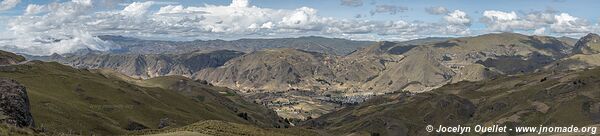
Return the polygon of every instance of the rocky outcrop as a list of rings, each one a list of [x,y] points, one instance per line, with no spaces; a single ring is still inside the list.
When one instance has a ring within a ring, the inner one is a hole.
[[[0,65],[7,65],[16,64],[20,62],[25,61],[25,58],[23,56],[17,55],[16,54],[0,50]]]
[[[600,36],[593,33],[591,33],[579,39],[575,45],[571,56],[562,59],[554,62],[546,66],[545,65],[545,69],[562,71],[563,70],[569,70],[582,69],[600,66]]]
[[[578,40],[576,44],[575,45],[573,52],[575,54],[595,54],[600,53],[600,36],[596,34],[592,33],[591,33],[587,35]]]
[[[331,81],[334,76],[333,72],[329,67],[328,60],[333,60],[330,55],[287,48],[285,49],[271,49],[252,53],[238,57],[229,61],[221,67],[214,69],[206,69],[199,72],[194,76],[195,78],[208,81],[218,86],[226,86],[237,89],[244,90],[286,90],[295,88],[317,90],[322,86],[327,87],[327,83]]]
[[[94,53],[90,53],[83,55],[79,55],[67,54],[63,56],[57,55],[50,56],[45,60],[60,62],[77,68],[100,69],[111,69],[132,77],[146,79],[160,76],[175,75],[190,76],[196,72],[206,68],[211,68],[220,66],[231,59],[244,54],[241,52],[226,50],[220,50],[209,52],[197,51],[181,54],[148,54],[144,55],[138,54],[116,54]]]
[[[312,90],[338,90],[352,92],[373,92],[378,93],[400,91],[422,92],[437,88],[445,84],[463,81],[475,81],[487,79],[501,75],[513,75],[533,72],[554,61],[569,55],[572,46],[565,42],[553,37],[541,36],[530,36],[513,33],[500,33],[498,34],[489,34],[471,37],[457,38],[444,41],[413,43],[415,42],[379,42],[345,56],[330,55],[293,49],[272,49],[250,53],[229,61],[223,66],[213,69],[206,69],[196,74],[195,78],[207,81],[218,86],[223,86],[243,90],[252,90],[283,91],[291,89]]]
[[[29,100],[27,95],[26,88],[15,81],[10,79],[0,78],[0,122],[1,122],[19,127],[34,127],[34,121],[32,116],[30,112],[30,107]]]

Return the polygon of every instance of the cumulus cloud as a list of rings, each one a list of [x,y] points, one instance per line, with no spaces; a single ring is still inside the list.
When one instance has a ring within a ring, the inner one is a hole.
[[[513,11],[509,12],[498,11],[492,10],[484,11],[481,21],[487,26],[488,30],[493,31],[513,31],[518,30],[527,31],[531,31],[535,34],[554,33],[572,34],[577,33],[585,33],[593,31],[590,24],[586,20],[575,17],[567,13],[558,13],[557,11],[549,10],[541,12],[533,11],[535,12],[524,13],[520,15]]]
[[[407,7],[391,5],[376,5],[375,9],[370,11],[371,15],[374,15],[378,13],[387,13],[393,15],[397,14],[398,13],[407,11],[408,9]]]
[[[486,24],[488,29],[492,31],[512,31],[516,29],[521,29],[528,30],[533,29],[536,27],[535,26],[532,22],[525,20],[519,18],[516,12],[512,11],[513,12],[507,12],[491,10],[488,10],[483,12],[483,17],[480,21]]]
[[[553,16],[556,21],[556,22],[551,24],[550,27],[554,32],[559,33],[585,33],[590,31],[589,26],[589,25],[586,21],[576,17],[572,16],[567,13],[562,13],[558,15]]]
[[[533,33],[535,35],[544,35],[546,31],[546,28],[544,27],[540,27],[542,28],[535,29]]]
[[[446,27],[441,29],[443,34],[467,35],[471,33],[469,28],[471,25],[471,20],[469,16],[464,12],[460,10],[455,10],[452,12],[447,13],[443,18],[446,23]]]
[[[86,12],[91,9],[92,2],[89,0],[75,0],[63,3],[52,3],[48,5],[29,5],[24,14],[29,15],[45,12],[49,12],[42,16],[21,16],[17,17],[8,24],[9,28],[14,34],[16,36],[14,40],[2,43],[0,47],[7,50],[21,53],[25,53],[35,55],[48,55],[54,53],[68,53],[73,51],[82,49],[103,50],[108,50],[111,45],[107,42],[101,40],[96,37],[93,37],[79,21]]]
[[[139,16],[147,13],[149,8],[155,3],[152,1],[147,1],[145,2],[134,2],[124,8],[121,12],[123,15],[130,16]]]
[[[29,4],[26,8],[24,15],[31,15],[38,14],[43,12],[47,12],[49,9],[44,5]]]
[[[354,7],[358,7],[363,5],[363,1],[361,0],[340,0],[341,4],[341,5],[346,6]]]
[[[8,23],[9,30],[16,36],[13,41],[5,44],[0,44],[0,48],[17,52],[38,55],[48,55],[54,53],[68,53],[82,49],[107,50],[119,47],[115,45],[101,40],[93,36],[106,34],[115,35],[187,39],[212,39],[216,38],[231,39],[246,37],[286,37],[312,35],[324,35],[343,38],[372,38],[370,40],[405,40],[428,36],[433,33],[440,34],[466,34],[469,30],[466,26],[470,24],[470,20],[464,12],[457,10],[442,18],[447,21],[440,23],[429,23],[417,21],[394,20],[386,21],[376,21],[357,19],[343,19],[319,16],[318,10],[308,7],[302,7],[295,9],[279,9],[263,8],[251,5],[247,0],[234,0],[228,5],[205,5],[201,6],[161,5],[153,1],[133,2],[123,6],[123,8],[105,11],[98,11],[91,5],[100,3],[87,0],[73,0],[60,3],[56,2],[45,5],[29,5],[23,16],[17,16]],[[406,7],[388,6],[374,12],[394,14],[407,10]]]
[[[466,13],[460,10],[454,10],[454,11],[443,17],[445,21],[449,23],[449,24],[458,25],[463,25],[470,26],[471,24],[470,18],[468,17]]]
[[[449,10],[447,8],[439,6],[435,7],[429,7],[425,9],[427,13],[435,15],[440,15],[449,13]]]
[[[0,2],[0,11],[8,10],[14,8],[17,4],[21,2],[21,0],[2,0],[4,1]]]

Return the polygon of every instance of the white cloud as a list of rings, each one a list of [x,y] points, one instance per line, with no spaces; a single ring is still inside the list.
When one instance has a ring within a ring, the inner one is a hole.
[[[446,16],[444,16],[445,21],[446,21],[450,24],[459,25],[463,25],[470,26],[471,24],[470,18],[469,18],[465,12],[458,10],[454,10],[454,11],[450,13]]]
[[[283,28],[289,29],[310,30],[316,30],[321,28],[323,24],[320,22],[322,18],[317,17],[316,12],[317,14],[317,10],[315,9],[310,8],[306,7],[301,7],[303,8],[296,9],[294,12],[283,17],[279,25]]]
[[[249,5],[249,1],[247,0],[233,0],[231,4],[230,3],[230,7],[248,7]]]
[[[370,11],[371,15],[374,15],[378,13],[387,13],[393,15],[397,14],[398,13],[407,11],[408,9],[407,7],[391,5],[376,5],[375,9]]]
[[[482,20],[480,21],[487,25],[488,30],[493,31],[513,31],[517,30],[528,31],[532,32],[533,34],[556,33],[572,35],[573,34],[582,33],[593,32],[593,29],[587,21],[571,15],[567,13],[560,13],[551,10],[542,12],[534,12],[526,13],[525,12],[523,16],[519,16],[515,11],[508,12],[490,10],[484,11]]]
[[[544,35],[546,31],[546,28],[544,27],[540,27],[542,28],[535,29],[533,33],[535,35]]]
[[[487,25],[488,29],[492,31],[512,31],[516,29],[523,29],[527,30],[534,29],[536,25],[529,21],[521,19],[520,20],[518,16],[515,11],[509,12],[497,11],[493,10],[483,11],[483,15],[484,17],[480,21]]]
[[[44,12],[48,12],[49,9],[44,5],[29,4],[26,8],[24,15],[31,15],[38,14]]]
[[[591,31],[588,27],[588,25],[585,20],[582,20],[576,17],[570,15],[566,13],[562,13],[559,15],[555,15],[554,17],[556,21],[556,22],[550,25],[550,27],[554,32],[561,33],[585,33]]]
[[[393,40],[405,40],[429,36],[433,33],[439,34],[462,35],[470,33],[468,27],[470,20],[464,12],[457,10],[444,17],[445,22],[439,23],[432,23],[400,20],[382,21],[343,19],[319,16],[318,10],[308,7],[302,7],[295,9],[278,9],[264,8],[253,6],[245,0],[236,0],[228,5],[211,5],[195,6],[167,5],[161,6],[152,1],[130,3],[121,9],[105,11],[98,11],[91,6],[97,3],[87,0],[74,0],[69,2],[53,3],[46,5],[30,5],[24,16],[17,16],[8,24],[9,30],[17,35],[16,40],[8,44],[0,45],[0,48],[17,52],[40,55],[48,55],[52,53],[66,53],[82,49],[106,50],[118,47],[91,36],[106,34],[145,37],[176,38],[181,39],[232,39],[254,37],[287,37],[311,35],[326,35],[331,37],[366,38]],[[398,8],[388,12],[400,12],[403,8]],[[155,11],[151,6],[159,6]],[[389,11],[379,10],[384,14]]]
[[[517,14],[513,11],[509,13],[508,12],[496,11],[493,10],[489,11],[484,11],[484,16],[491,19],[492,20],[505,21],[509,21],[516,20],[517,18]]]
[[[346,6],[354,7],[358,7],[363,5],[363,1],[361,0],[340,0],[341,4],[341,5]]]
[[[17,4],[21,2],[21,0],[2,0],[4,1],[0,2],[0,11],[8,10],[14,8]]]
[[[147,13],[149,8],[155,3],[152,1],[147,1],[145,2],[134,2],[124,8],[121,12],[123,15],[130,16],[140,16]]]
[[[441,6],[436,6],[438,7],[430,7],[425,9],[427,13],[429,13],[435,15],[439,15],[448,13],[450,11],[446,8]]]
[[[14,34],[17,37],[12,41],[2,43],[0,47],[6,50],[22,53],[26,53],[34,55],[48,55],[54,53],[66,53],[81,49],[106,50],[111,47],[110,43],[102,41],[86,31],[86,27],[79,21],[85,18],[85,13],[91,9],[91,1],[87,0],[74,0],[69,2],[59,3],[53,3],[41,6],[39,5],[34,6],[30,5],[26,10],[26,14],[30,15],[44,11],[45,12],[49,12],[42,16],[21,16],[17,17],[8,24],[9,28]]]

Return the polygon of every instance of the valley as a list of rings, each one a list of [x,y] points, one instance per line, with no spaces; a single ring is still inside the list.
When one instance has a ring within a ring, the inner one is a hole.
[[[430,38],[399,42],[374,42],[370,45],[364,45],[353,52],[346,55],[329,54],[325,51],[317,52],[291,48],[270,48],[246,53],[228,50],[206,51],[195,51],[188,53],[170,55],[119,53],[115,54],[92,52],[73,54],[31,57],[29,58],[50,61],[55,61],[78,68],[99,69],[107,69],[119,72],[131,77],[145,79],[162,76],[179,75],[206,82],[212,85],[238,90],[244,96],[257,103],[275,110],[283,118],[304,120],[308,118],[314,118],[350,105],[358,104],[373,96],[397,92],[426,92],[444,85],[464,81],[479,81],[498,77],[531,73],[545,69],[558,60],[568,58],[576,47],[571,39],[542,36],[530,36],[513,33],[497,33],[461,38]],[[305,37],[294,39],[285,39],[291,41],[308,41]],[[123,42],[124,37],[117,37],[115,43]],[[584,40],[580,40],[577,45],[583,44]],[[322,38],[318,41],[328,41]],[[330,39],[335,41],[340,39]]]
[[[238,135],[244,133],[259,135],[388,135],[396,134],[411,135],[428,134],[418,129],[426,124],[452,125],[457,123],[470,124],[481,122],[488,124],[529,125],[545,122],[533,117],[544,116],[556,121],[550,121],[548,126],[566,119],[561,116],[549,116],[545,114],[562,114],[558,108],[565,106],[574,107],[549,100],[560,99],[566,103],[584,105],[583,109],[572,109],[574,115],[581,118],[580,125],[596,125],[595,83],[593,76],[596,72],[595,54],[580,54],[574,50],[594,46],[597,35],[591,34],[574,43],[560,38],[524,35],[512,33],[499,33],[471,37],[451,38],[444,41],[422,39],[402,42],[375,42],[346,55],[338,55],[287,48],[274,48],[245,53],[231,50],[200,51],[178,54],[143,54],[96,52],[85,52],[46,56],[29,56],[23,57],[7,52],[3,53],[0,76],[13,79],[27,88],[31,104],[32,117],[36,119],[35,131],[50,134],[73,134],[82,135],[95,134],[176,135]],[[239,130],[228,130],[224,126],[237,126]],[[396,111],[414,111],[419,108],[417,113],[400,112]],[[443,120],[455,120],[454,124]],[[440,105],[451,108],[441,109]],[[541,95],[540,90],[548,92]]]
[[[516,0],[512,1],[488,0],[438,0],[416,1],[381,0],[107,0],[0,0],[0,136],[447,136],[461,135],[470,136],[578,136],[599,135],[600,119],[600,20],[595,2],[583,0]]]

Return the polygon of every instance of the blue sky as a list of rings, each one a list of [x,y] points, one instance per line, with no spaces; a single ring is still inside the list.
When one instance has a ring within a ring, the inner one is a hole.
[[[397,41],[436,36],[468,36],[499,32],[514,32],[532,35],[541,35],[579,37],[588,33],[600,33],[598,22],[600,16],[598,6],[593,5],[598,1],[588,0],[417,0],[268,0],[131,0],[3,0],[0,7],[0,40],[0,49],[5,49],[24,52],[39,52],[45,54],[52,52],[68,52],[75,48],[91,48],[104,49],[104,42],[93,37],[106,34],[131,36],[140,38],[172,40],[223,39],[294,37],[311,35],[362,40],[386,40]],[[62,39],[63,43],[54,43],[40,42],[51,39]],[[58,48],[69,48],[64,51]]]

